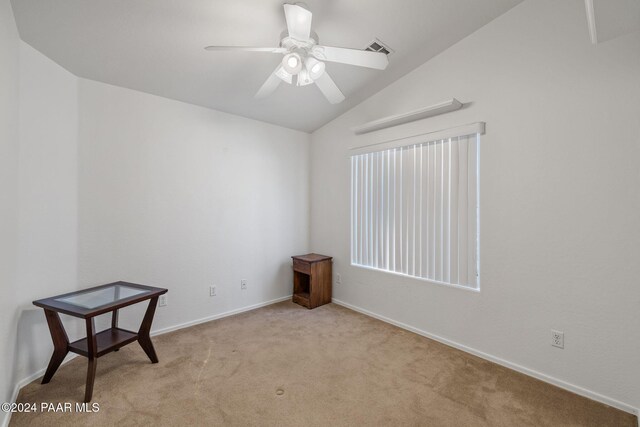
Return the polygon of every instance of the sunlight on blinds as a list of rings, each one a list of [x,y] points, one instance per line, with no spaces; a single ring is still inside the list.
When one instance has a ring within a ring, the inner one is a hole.
[[[479,215],[478,149],[479,135],[474,134],[351,156],[351,264],[422,278],[437,282],[477,289],[479,285],[478,252]]]

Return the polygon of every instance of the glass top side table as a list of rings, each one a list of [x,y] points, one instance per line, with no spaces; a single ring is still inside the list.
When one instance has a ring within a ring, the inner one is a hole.
[[[166,289],[124,282],[117,282],[34,301],[33,304],[44,309],[44,310],[54,346],[54,350],[41,384],[49,383],[69,351],[89,358],[84,402],[91,402],[97,363],[97,359],[130,343],[137,341],[152,362],[157,363],[158,359],[150,337],[150,330],[159,296],[168,292]],[[118,327],[118,309],[141,302],[150,300],[138,332],[129,331]],[[59,317],[59,313],[85,319],[87,337],[70,343]],[[96,333],[94,318],[99,315],[112,312],[111,328]]]

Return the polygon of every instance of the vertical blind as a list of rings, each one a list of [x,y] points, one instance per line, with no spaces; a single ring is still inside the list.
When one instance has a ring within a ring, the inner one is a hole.
[[[478,168],[479,163],[478,133],[351,156],[351,260],[352,264],[475,289],[479,287],[478,250],[479,215]]]

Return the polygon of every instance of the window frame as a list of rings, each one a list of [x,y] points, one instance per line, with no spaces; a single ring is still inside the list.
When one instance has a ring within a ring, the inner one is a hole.
[[[350,182],[350,223],[349,258],[351,266],[365,270],[384,273],[456,289],[460,289],[479,293],[481,289],[481,270],[480,223],[481,208],[480,185],[480,137],[485,134],[485,122],[477,122],[452,128],[401,138],[352,147],[349,154]],[[476,135],[476,183],[476,212],[475,219],[476,223],[475,254],[476,286],[462,285],[414,275],[373,266],[360,264],[354,261],[353,254],[353,240],[355,223],[354,218],[354,187],[353,164],[351,160],[354,156],[378,152],[383,152],[387,150],[413,146],[452,138]]]

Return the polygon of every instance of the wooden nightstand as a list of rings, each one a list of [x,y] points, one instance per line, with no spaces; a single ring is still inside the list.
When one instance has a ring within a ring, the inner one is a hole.
[[[292,256],[294,277],[293,302],[304,306],[311,309],[331,302],[332,296],[332,257],[312,253],[306,255]]]

